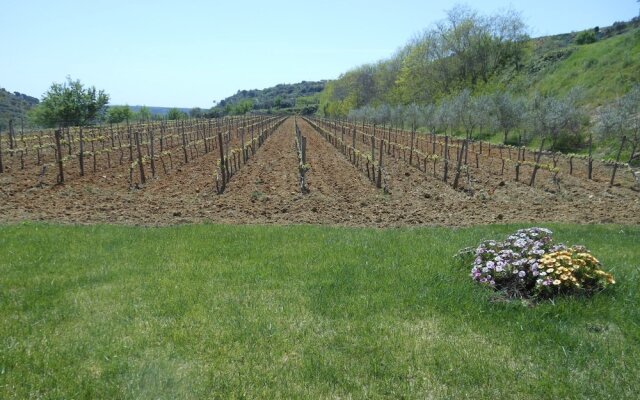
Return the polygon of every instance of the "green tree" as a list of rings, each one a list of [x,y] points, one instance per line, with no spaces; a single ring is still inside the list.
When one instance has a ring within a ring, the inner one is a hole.
[[[112,123],[120,123],[132,119],[132,114],[131,110],[127,104],[123,106],[113,106],[109,107],[106,114],[106,118],[107,122]]]
[[[193,107],[189,112],[189,114],[191,118],[202,118],[204,115],[204,113],[202,109],[198,107]]]
[[[637,149],[640,148],[640,84],[636,84],[627,94],[614,100],[613,102],[602,107],[598,111],[596,117],[595,131],[604,139],[615,138],[622,141],[624,137],[627,142],[631,144],[631,149],[628,163],[635,163],[640,156]]]
[[[170,120],[177,120],[186,119],[187,115],[187,114],[177,108],[174,107],[169,110],[167,114],[167,119]]]
[[[558,151],[565,151],[577,147],[580,143],[580,129],[584,125],[586,117],[584,110],[579,104],[583,94],[579,88],[573,88],[564,98],[536,95],[531,103],[528,115],[529,125],[533,133],[538,135],[543,139],[551,139],[551,150]]]
[[[502,92],[497,92],[491,97],[492,103],[492,113],[495,117],[497,126],[504,136],[503,139],[503,143],[507,144],[509,133],[520,127],[523,122],[525,111],[525,107],[523,101],[514,97],[508,93]]]
[[[48,127],[54,127],[83,126],[99,122],[103,117],[106,111],[109,97],[103,90],[97,91],[95,87],[85,88],[79,80],[73,80],[67,76],[67,81],[61,84],[57,83],[53,83],[49,90],[43,96],[41,103],[37,106],[33,108],[30,114],[30,118],[36,125]]]
[[[250,99],[246,99],[236,104],[231,107],[230,114],[235,115],[243,115],[252,110],[254,105],[253,101]]]
[[[152,119],[152,115],[151,112],[147,106],[142,106],[138,111],[135,116],[137,120],[142,121],[148,121]]]

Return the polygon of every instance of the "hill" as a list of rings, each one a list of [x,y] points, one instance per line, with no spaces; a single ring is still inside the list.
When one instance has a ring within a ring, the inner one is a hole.
[[[156,116],[163,117],[168,114],[173,107],[159,107],[145,106],[138,105],[134,106],[129,106],[130,110],[135,113],[140,111],[144,106],[148,109],[152,116]],[[178,110],[187,114],[190,112],[191,108],[178,108]]]
[[[531,97],[536,93],[552,96],[564,96],[577,87],[584,89],[584,103],[593,108],[629,91],[632,86],[640,82],[640,17],[628,22],[618,22],[607,28],[591,28],[582,32],[528,39],[522,23],[507,16],[493,16],[493,20],[503,21],[514,29],[510,36],[498,31],[499,24],[490,25],[475,13],[466,10],[456,17],[466,23],[460,25],[456,20],[446,21],[407,44],[389,59],[357,67],[328,82],[321,96],[320,114],[327,116],[346,116],[352,110],[365,106],[423,104],[433,104],[454,96],[467,89],[474,95],[490,94],[501,91]]]
[[[597,107],[628,91],[632,85],[640,82],[640,23],[637,19],[628,23],[617,23],[610,27],[597,30],[596,41],[592,43],[577,44],[580,33],[575,33],[532,39],[528,45],[529,51],[525,68],[517,73],[507,70],[498,72],[494,79],[495,86],[520,91],[531,95],[536,92],[557,96],[566,95],[572,88],[581,87],[585,92],[585,104],[591,107]]]
[[[19,126],[22,117],[26,121],[26,112],[39,103],[39,99],[17,92],[10,92],[0,87],[0,130],[5,131],[9,126],[9,121],[13,119],[14,123],[14,126]]]
[[[357,67],[328,82],[320,96],[319,115],[329,117],[344,117],[409,127],[413,125],[432,131],[509,144],[538,146],[544,141],[548,150],[581,153],[595,151],[598,157],[616,158],[619,146],[623,146],[621,160],[640,164],[640,134],[638,130],[638,97],[640,93],[640,17],[604,28],[596,27],[579,32],[530,39],[526,34],[526,27],[517,14],[504,14],[485,17],[463,6],[449,11],[447,20],[442,21],[412,40],[388,59]]]
[[[294,112],[304,114],[312,114],[317,111],[319,103],[319,93],[323,91],[325,87],[326,81],[302,81],[302,82],[291,84],[279,84],[273,87],[262,89],[244,90],[240,90],[235,94],[220,101],[216,106],[211,109],[211,113],[215,116],[234,114],[240,114],[248,111],[252,111],[256,113],[290,113]]]

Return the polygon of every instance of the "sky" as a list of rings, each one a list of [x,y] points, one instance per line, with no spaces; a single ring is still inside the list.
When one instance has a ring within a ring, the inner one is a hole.
[[[533,37],[581,30],[628,20],[640,14],[637,0],[541,0],[520,2],[493,0],[467,2],[449,1],[370,0],[271,1],[236,0],[219,1],[109,0],[57,1],[3,0],[0,9],[0,87],[41,98],[53,82],[63,83],[67,76],[109,93],[112,104],[207,108],[242,89],[261,89],[281,83],[334,79],[353,67],[387,58],[414,36],[445,17],[445,12],[457,4],[464,4],[484,15],[491,15],[504,10],[517,10],[529,28],[529,34]]]

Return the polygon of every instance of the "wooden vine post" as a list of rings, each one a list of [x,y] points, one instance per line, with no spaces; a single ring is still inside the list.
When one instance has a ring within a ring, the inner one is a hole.
[[[415,123],[412,127],[411,136],[410,135],[411,141],[410,146],[410,150],[409,165],[412,165],[413,154],[414,150],[415,133]]]
[[[375,162],[375,137],[373,134],[371,137],[371,152],[372,172],[372,179],[375,183],[376,179]]]
[[[3,173],[4,171],[2,155],[2,132],[0,128],[0,173]]]
[[[218,139],[218,144],[220,155],[220,167],[222,179],[222,184],[220,188],[218,189],[218,193],[222,193],[225,189],[226,185],[226,177],[224,157],[224,149],[221,129],[218,126],[218,133],[217,131]]]
[[[254,124],[252,124],[251,127],[251,141],[252,155],[255,154],[256,150],[254,138]]]
[[[80,127],[79,132],[79,158],[80,172],[80,176],[84,176],[84,140],[83,129],[84,128]]]
[[[149,149],[150,161],[152,176],[153,177],[155,177],[156,173],[155,168],[155,163],[154,142],[154,131],[152,127],[148,132],[149,132],[149,141],[150,145]]]
[[[355,151],[356,148],[356,130],[355,126],[352,130],[352,146]]]
[[[57,129],[54,134],[56,147],[56,155],[58,167],[58,184],[64,184],[63,159],[62,159],[61,139],[62,133],[60,129]]]
[[[245,145],[245,125],[243,120],[243,125],[240,132],[241,137],[241,141],[242,157],[243,164],[246,164],[247,161],[247,157]]]
[[[308,193],[308,189],[306,183],[305,175],[308,169],[306,155],[306,148],[307,138],[302,135],[300,130],[297,124],[297,120],[294,118],[294,126],[296,141],[296,148],[298,154],[299,164],[299,181],[301,194]]]
[[[143,159],[140,144],[139,132],[137,128],[135,131],[135,141],[137,150],[137,154],[139,170],[140,174],[141,184],[145,184],[146,182],[144,170]]]
[[[543,138],[537,155],[536,158],[529,186],[533,187],[538,169],[539,169],[540,161],[545,140],[545,138]]]
[[[622,150],[627,138],[626,135],[622,137],[621,143],[619,149],[617,153],[616,160],[613,168],[612,175],[610,180],[609,187],[611,187],[614,185],[614,181],[618,166]]]
[[[133,163],[133,143],[132,136],[131,127],[127,122],[127,134],[129,145],[129,162],[130,164]]]
[[[588,164],[588,179],[591,180],[592,178],[593,163],[592,154],[592,133],[590,133],[589,138],[589,145]]]
[[[468,140],[467,139],[463,141],[459,151],[457,159],[456,174],[454,178],[453,187],[455,189],[457,189],[461,172],[462,170],[462,166],[463,154],[467,145]]]
[[[10,119],[9,122],[9,132],[8,130],[9,138],[9,149],[12,150],[14,149],[15,145],[14,140],[14,136],[13,119]],[[13,152],[10,152],[10,155],[13,156]]]
[[[384,140],[380,139],[379,151],[378,168],[378,172],[376,182],[376,186],[379,190],[382,186],[382,160],[383,154]]]
[[[183,149],[185,164],[188,163],[188,159],[187,146],[186,136],[184,126],[184,121],[182,121],[181,126],[182,145]]]
[[[443,181],[447,183],[448,173],[448,164],[449,160],[448,143],[449,139],[448,135],[446,136],[445,137],[445,145],[443,153],[444,159],[444,172]]]

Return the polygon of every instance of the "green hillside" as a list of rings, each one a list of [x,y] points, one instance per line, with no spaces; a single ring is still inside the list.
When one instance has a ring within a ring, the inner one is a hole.
[[[517,12],[484,16],[462,5],[449,11],[447,18],[413,39],[388,59],[354,68],[327,83],[320,97],[319,115],[329,117],[343,117],[377,123],[408,127],[416,125],[426,130],[509,144],[539,146],[543,140],[547,150],[582,153],[594,152],[597,157],[616,158],[619,147],[623,146],[620,161],[636,164],[640,163],[640,48],[640,17],[604,28],[594,27],[584,31],[531,39],[526,35],[527,29]]]
[[[640,19],[636,17],[631,22],[619,22],[608,28],[595,28],[598,32],[593,34],[594,43],[578,44],[582,32],[531,39],[527,39],[523,30],[510,38],[498,35],[494,26],[486,26],[487,22],[473,12],[466,10],[459,17],[471,26],[465,29],[451,21],[451,26],[430,31],[406,45],[392,57],[374,64],[363,65],[346,72],[337,79],[329,82],[321,95],[320,114],[327,116],[347,116],[350,111],[365,106],[423,104],[437,103],[455,96],[466,89],[476,96],[498,92],[507,92],[517,95],[531,97],[537,93],[548,96],[565,96],[574,88],[581,88],[584,96],[583,103],[593,108],[628,92],[634,84],[640,83]],[[518,20],[512,20],[511,24],[518,27]],[[593,28],[583,32],[589,34]]]
[[[209,113],[213,116],[217,116],[233,114],[242,114],[247,112],[264,113],[285,113],[283,112],[306,114],[312,114],[316,112],[318,108],[319,100],[318,95],[324,89],[326,81],[319,81],[315,82],[303,81],[302,82],[293,84],[279,84],[273,87],[267,88],[260,90],[256,89],[250,90],[240,90],[235,94],[220,101]]]
[[[28,110],[39,103],[39,99],[17,92],[10,92],[0,87],[0,130],[4,131],[8,129],[10,120],[13,120],[15,130],[20,125],[22,117],[26,121],[26,114]]]
[[[531,47],[535,48],[528,61],[526,71],[514,77],[518,84],[525,92],[532,93],[537,91],[551,95],[563,95],[569,92],[572,88],[579,87],[585,89],[586,99],[589,105],[596,106],[601,105],[614,98],[629,91],[632,85],[640,81],[640,28],[634,28],[610,38],[603,39],[591,44],[576,45],[572,42],[558,49],[549,50],[545,48],[554,38],[547,38],[532,40]],[[554,62],[548,62],[553,59],[554,55],[559,56]]]

